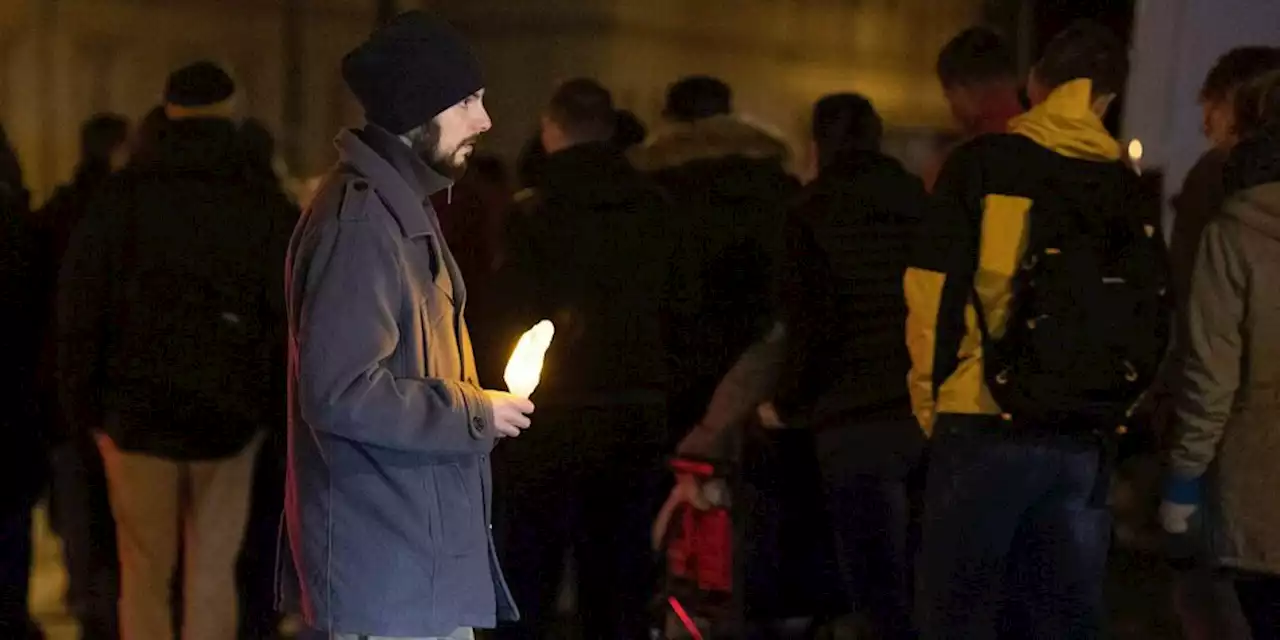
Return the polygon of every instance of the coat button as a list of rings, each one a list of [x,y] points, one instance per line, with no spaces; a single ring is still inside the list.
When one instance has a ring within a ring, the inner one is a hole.
[[[356,191],[362,192],[366,191],[368,187],[368,183],[363,181],[356,181],[353,186]]]
[[[483,419],[477,416],[472,418],[472,426],[473,430],[477,433],[482,433],[484,430],[484,423]]]

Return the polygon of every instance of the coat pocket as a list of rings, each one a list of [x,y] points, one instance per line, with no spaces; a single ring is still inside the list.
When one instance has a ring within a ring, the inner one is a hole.
[[[477,477],[469,484],[462,465],[454,463],[431,466],[431,480],[434,484],[437,507],[439,513],[438,542],[443,553],[456,557],[473,554],[484,548],[487,541],[482,520],[478,516],[479,503],[471,494],[479,490]]]

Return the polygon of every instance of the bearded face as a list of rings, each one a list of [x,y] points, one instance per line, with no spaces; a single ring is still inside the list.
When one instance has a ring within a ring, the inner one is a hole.
[[[463,173],[481,135],[491,128],[491,121],[483,104],[483,90],[469,96],[435,117],[429,123],[410,132],[405,136],[413,149],[428,166],[445,176],[456,177]]]

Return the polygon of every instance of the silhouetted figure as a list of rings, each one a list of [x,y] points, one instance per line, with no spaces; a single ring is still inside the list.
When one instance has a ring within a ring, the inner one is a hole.
[[[99,195],[72,239],[60,276],[58,318],[61,397],[71,428],[94,432],[104,459],[121,560],[120,628],[126,638],[167,638],[173,632],[170,583],[182,554],[184,636],[232,637],[238,624],[235,566],[248,517],[255,456],[267,430],[284,425],[284,312],[281,268],[288,241],[292,205],[278,188],[245,180],[245,163],[231,109],[234,82],[212,63],[197,63],[172,73],[166,88],[165,122],[142,139],[140,155]]]
[[[505,344],[514,345],[521,332],[545,317],[555,321],[557,335],[548,352],[538,396],[538,426],[496,451],[502,553],[510,587],[522,611],[522,621],[500,631],[500,638],[547,638],[556,618],[555,601],[567,550],[576,558],[578,611],[586,638],[647,639],[648,603],[654,588],[647,526],[657,509],[654,487],[667,476],[660,463],[664,452],[666,364],[661,325],[674,219],[658,187],[632,167],[612,140],[617,118],[609,91],[591,79],[575,79],[558,86],[543,114],[541,138],[546,155],[539,184],[521,199],[508,243],[508,257],[498,278],[502,298],[515,306]]]
[[[114,523],[111,513],[102,459],[91,432],[83,429],[71,429],[59,411],[51,411],[50,418],[58,432],[58,444],[53,451],[50,505],[51,523],[63,542],[64,559],[68,574],[67,607],[80,624],[83,639],[112,639],[118,636],[116,620],[119,575]],[[122,168],[128,159],[130,128],[126,118],[105,113],[88,120],[81,129],[81,158],[71,183],[58,188],[36,217],[44,232],[46,290],[51,310],[56,302],[57,275],[72,234],[116,172]],[[43,389],[50,406],[56,406],[56,328],[51,329],[45,348]]]
[[[645,140],[648,134],[648,129],[640,119],[630,110],[617,110],[617,122],[614,134],[611,139],[613,144],[622,149],[627,150]]]
[[[673,261],[675,291],[667,327],[670,352],[672,445],[702,414],[714,387],[740,353],[766,331],[773,314],[775,272],[786,206],[799,190],[799,182],[785,170],[791,151],[780,137],[732,113],[731,89],[720,80],[697,76],[676,82],[669,90],[664,115],[667,121],[656,127],[647,140],[629,151],[634,165],[653,179],[669,194],[673,216],[679,223],[677,254]]]
[[[39,270],[40,250],[38,237],[26,213],[27,194],[16,157],[0,127],[0,316],[5,317],[5,329],[0,334],[0,353],[4,354],[5,364],[0,373],[0,431],[5,434],[4,446],[0,448],[0,542],[0,637],[30,640],[42,637],[27,612],[32,558],[32,510],[44,487],[46,476],[46,453],[37,385],[37,371],[47,308],[40,285]]]

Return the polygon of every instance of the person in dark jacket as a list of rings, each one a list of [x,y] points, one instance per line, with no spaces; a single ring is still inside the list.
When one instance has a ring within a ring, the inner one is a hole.
[[[500,438],[522,436],[534,407],[526,398],[480,387],[464,314],[469,293],[428,197],[446,189],[465,168],[481,135],[490,128],[479,62],[460,33],[444,21],[418,10],[398,16],[343,58],[342,77],[364,107],[367,125],[338,135],[339,163],[328,175],[295,229],[286,266],[290,337],[289,444],[285,521],[292,563],[281,575],[284,599],[318,635],[348,639],[376,637],[465,639],[518,615],[498,563],[491,530],[491,453]]]
[[[40,355],[41,338],[46,316],[38,274],[40,254],[39,238],[25,212],[26,197],[17,159],[0,128],[0,312],[6,320],[5,329],[0,335],[0,353],[4,353],[5,365],[0,376],[0,401],[6,409],[0,416],[0,433],[4,433],[4,445],[0,453],[0,546],[0,637],[22,640],[34,640],[43,637],[28,613],[32,555],[32,511],[44,487],[46,454],[36,398],[37,371]]]
[[[713,389],[740,353],[765,331],[773,316],[775,274],[786,207],[799,191],[799,182],[786,171],[791,151],[780,137],[733,113],[732,92],[726,84],[715,78],[695,76],[676,82],[668,92],[664,124],[656,127],[648,139],[628,152],[635,166],[658,182],[672,202],[672,216],[679,221],[667,344],[670,351],[670,445],[701,416]]]
[[[291,205],[281,191],[245,181],[244,158],[230,111],[235,85],[219,66],[201,61],[172,73],[165,89],[166,126],[151,155],[117,176],[100,192],[70,243],[60,275],[58,314],[60,396],[71,429],[95,433],[104,460],[121,559],[120,629],[123,637],[171,638],[170,583],[183,547],[183,635],[231,638],[238,624],[235,566],[248,515],[253,463],[265,430],[281,422],[283,297],[278,267],[286,251]]]
[[[960,139],[943,149],[923,170],[925,187],[932,191],[940,169],[952,150],[973,138],[985,134],[1006,132],[1011,119],[1023,113],[1024,109],[1020,99],[1016,49],[999,33],[987,27],[977,26],[964,30],[947,43],[939,53],[936,64],[936,73],[955,121],[960,130]]]
[[[814,106],[812,130],[818,174],[788,214],[786,229],[787,244],[781,278],[780,327],[746,353],[719,387],[705,417],[677,448],[685,456],[718,457],[726,430],[758,404],[776,396],[778,411],[789,425],[812,428],[833,524],[842,577],[854,610],[863,611],[882,638],[914,638],[911,609],[911,562],[907,542],[909,514],[906,480],[919,461],[924,440],[912,417],[905,379],[911,363],[900,335],[907,316],[900,283],[907,264],[909,240],[928,205],[922,183],[893,159],[880,153],[882,122],[869,101],[855,93],[826,96]]]
[[[115,639],[119,574],[114,530],[101,455],[91,433],[81,430],[69,430],[55,410],[49,417],[58,433],[52,454],[50,507],[51,524],[61,539],[68,576],[67,605],[80,624],[82,639]],[[59,268],[73,232],[114,175],[128,160],[129,122],[119,115],[102,114],[88,120],[81,129],[81,159],[70,184],[59,187],[37,215],[44,237],[46,285],[51,309],[56,306],[56,283]],[[45,346],[43,391],[50,407],[56,407],[56,330],[50,330]]]
[[[21,165],[10,143],[8,136],[3,127],[0,127],[0,205],[4,206],[6,211],[25,216],[30,212],[30,195],[24,180]]]
[[[634,112],[621,108],[617,112],[617,126],[611,141],[621,149],[627,150],[643,142],[649,133],[645,125]]]
[[[611,139],[618,121],[609,91],[591,79],[573,79],[557,87],[542,118],[542,141],[548,153],[539,186],[521,204],[521,223],[509,234],[510,258],[499,277],[506,299],[518,300],[508,344],[513,346],[521,331],[544,317],[554,321],[557,333],[545,360],[544,381],[538,392],[541,427],[499,452],[504,539],[502,550],[512,588],[525,613],[521,623],[502,630],[501,638],[545,638],[555,620],[555,602],[566,551],[572,547],[577,569],[577,600],[586,638],[629,640],[648,637],[648,602],[653,588],[646,526],[656,508],[652,487],[662,475],[660,463],[665,426],[665,353],[660,325],[668,262],[671,215],[658,188],[633,168]]]

